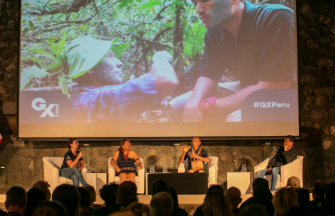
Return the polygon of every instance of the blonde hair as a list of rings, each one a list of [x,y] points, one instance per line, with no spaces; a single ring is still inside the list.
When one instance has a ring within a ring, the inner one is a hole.
[[[284,216],[285,213],[291,208],[295,206],[299,206],[298,196],[295,190],[291,188],[283,188],[276,192],[276,193],[272,200],[275,210],[275,215],[278,216]]]

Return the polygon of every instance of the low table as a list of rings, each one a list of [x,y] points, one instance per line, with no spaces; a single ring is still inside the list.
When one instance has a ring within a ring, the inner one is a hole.
[[[249,172],[227,172],[227,187],[228,189],[233,186],[237,188],[241,191],[241,194],[246,194],[251,193],[251,173]]]
[[[152,192],[151,187],[153,182],[157,179],[164,179],[169,187],[174,188],[176,191],[178,195],[183,194],[206,194],[206,192],[208,188],[208,173],[146,173],[146,194],[148,195],[152,195]]]
[[[98,195],[100,194],[99,190],[107,183],[107,173],[87,173],[86,179],[85,179],[88,184],[94,187],[95,191],[96,191],[96,195]]]

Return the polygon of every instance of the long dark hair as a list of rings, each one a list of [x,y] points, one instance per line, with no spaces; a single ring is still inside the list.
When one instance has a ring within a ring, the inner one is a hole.
[[[120,142],[120,146],[118,150],[119,151],[122,153],[123,148],[122,145],[124,145],[126,141],[129,141],[129,139],[122,139]]]
[[[202,211],[204,216],[232,216],[232,210],[231,205],[229,201],[225,195],[221,191],[217,190],[214,190],[207,193],[204,202],[202,206]]]

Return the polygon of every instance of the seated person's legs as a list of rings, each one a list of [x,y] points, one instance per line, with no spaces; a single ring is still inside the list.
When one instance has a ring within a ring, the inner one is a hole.
[[[76,177],[76,180],[80,181],[80,182],[84,187],[87,184],[83,177],[81,172],[75,167],[71,168],[65,168],[61,169],[61,174],[60,172],[61,176],[62,176],[66,178],[71,178],[71,180],[73,175],[77,176]],[[75,185],[75,183],[72,183],[76,186],[79,186],[79,182],[78,185]]]
[[[258,171],[257,176],[259,178],[264,178],[266,174],[267,170],[268,169],[263,169],[265,170]]]
[[[129,181],[131,181],[135,183],[136,185],[135,177],[135,173],[129,173],[128,176]]]
[[[73,182],[73,186],[77,186],[78,188],[79,184],[79,181],[76,175],[74,174],[70,177]]]
[[[271,191],[275,191],[278,178],[278,174],[280,174],[280,167],[273,167],[272,170],[272,176],[271,187]]]
[[[127,178],[127,174],[125,173],[119,173],[120,180],[120,184],[124,182],[124,180],[125,182]]]

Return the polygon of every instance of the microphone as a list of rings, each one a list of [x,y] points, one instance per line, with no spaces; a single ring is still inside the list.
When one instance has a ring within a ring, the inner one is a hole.
[[[77,149],[77,156],[81,151],[80,147],[79,146]],[[84,158],[83,155],[82,158]]]

